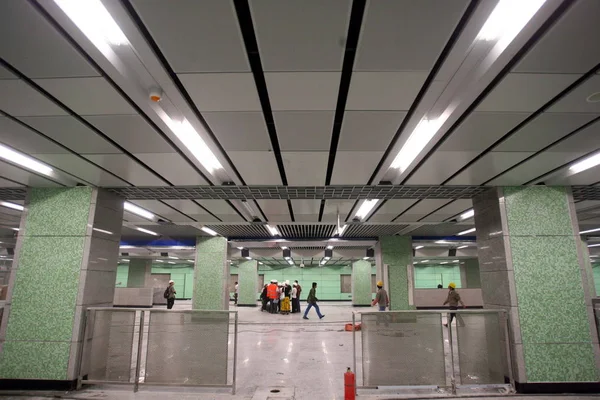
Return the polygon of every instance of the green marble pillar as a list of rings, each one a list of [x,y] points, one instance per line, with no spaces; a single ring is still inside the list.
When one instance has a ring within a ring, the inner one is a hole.
[[[512,327],[510,341],[515,361],[517,383],[545,383],[597,382],[600,354],[587,275],[579,242],[579,230],[572,198],[568,189],[563,187],[531,186],[495,188],[473,199],[483,299],[486,308],[505,308],[509,313]]]
[[[382,265],[388,265],[387,276],[383,280],[387,287],[390,300],[390,310],[407,310],[414,309],[409,300],[410,295],[409,290],[410,287],[407,266],[411,265],[413,254],[411,237],[403,236],[385,236],[379,238],[379,242],[377,248],[380,252],[380,257]]]
[[[134,288],[141,288],[145,287],[147,283],[150,284],[151,266],[152,261],[143,259],[132,259],[129,263],[128,276],[127,283],[127,287]]]
[[[257,306],[257,297],[259,289],[258,286],[258,262],[255,260],[245,260],[247,261],[240,262],[238,266],[238,279],[239,289],[238,306]]]
[[[227,239],[223,237],[198,237],[196,244],[196,252],[194,276],[194,284],[192,302],[192,308],[198,310],[228,310],[229,306],[229,264],[227,261]]]
[[[9,285],[9,291],[0,334],[0,387],[3,380],[41,380],[73,382],[76,378],[83,314],[89,306],[112,306],[114,291],[123,212],[123,200],[103,191],[86,187],[69,188],[34,188],[29,190],[25,205]]]
[[[372,299],[371,279],[372,271],[371,262],[364,260],[360,260],[352,263],[352,302],[354,306],[370,306]]]

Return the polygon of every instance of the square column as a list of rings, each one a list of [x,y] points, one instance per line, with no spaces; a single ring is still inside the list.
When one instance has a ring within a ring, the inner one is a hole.
[[[192,303],[192,308],[199,310],[229,310],[229,264],[227,261],[227,239],[223,237],[198,237],[196,244],[196,251],[194,275],[194,285]]]
[[[600,355],[587,275],[579,239],[579,230],[572,198],[568,189],[563,187],[531,186],[496,188],[473,199],[479,254],[481,284],[485,308],[504,308],[509,312],[511,327],[510,341],[516,372],[517,390],[540,390],[540,385],[547,385],[549,391],[575,391],[586,383],[597,386]],[[566,387],[559,383],[570,383]]]
[[[247,260],[238,264],[238,279],[239,289],[238,306],[257,306],[258,283],[258,262],[255,260]]]
[[[22,218],[9,285],[8,296],[0,334],[0,385],[4,379],[4,387],[32,387],[34,380],[40,388],[68,388],[73,386],[76,378],[83,316],[87,307],[112,306],[114,296],[117,262],[123,215],[123,200],[106,192],[88,187],[69,188],[34,188],[29,190]]]
[[[152,264],[152,260],[140,259],[132,259],[129,263],[127,287],[132,288],[143,288],[150,284],[150,279]]]
[[[371,277],[372,273],[371,262],[364,260],[360,260],[352,263],[352,302],[354,306],[370,306],[372,299]]]
[[[412,260],[413,256],[412,241],[411,237],[405,236],[386,236],[380,237],[376,250],[377,270],[382,276],[385,288],[387,288],[390,299],[390,310],[409,310],[414,308],[410,300],[413,297],[411,292],[413,285],[409,280],[408,267],[412,268]],[[387,266],[387,277],[385,272]]]

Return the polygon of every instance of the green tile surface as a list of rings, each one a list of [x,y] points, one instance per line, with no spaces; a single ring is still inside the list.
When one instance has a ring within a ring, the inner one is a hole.
[[[371,275],[371,262],[364,260],[360,260],[353,263],[352,268],[352,301],[353,305],[370,305],[372,300]]]
[[[32,379],[63,380],[67,379],[67,370],[70,352],[70,342],[38,342],[16,341],[5,341],[2,353],[0,353],[0,378],[7,379]]]
[[[405,236],[387,236],[379,238],[381,248],[383,264],[389,264],[388,272],[389,282],[390,310],[408,310],[413,308],[409,304],[408,282],[407,265],[412,263],[412,238]]]
[[[223,284],[224,280],[230,278],[225,276],[226,270],[225,264],[227,255],[226,251],[227,239],[222,237],[217,237],[207,238],[199,237],[197,240],[192,307],[193,309],[204,310],[224,310]]]
[[[75,188],[34,188],[30,190],[30,194],[25,229],[23,234],[29,236],[82,236],[86,234],[93,189],[89,187],[77,187]]]
[[[79,277],[85,237],[68,237],[30,236],[23,239],[13,293],[11,310],[7,327],[7,340],[26,340],[67,341],[71,339],[75,309],[79,284]]]
[[[591,343],[559,344],[544,344],[524,343],[524,349],[525,363],[528,382],[589,382],[598,380],[598,374],[595,366],[594,353]]]
[[[258,262],[255,260],[247,260],[239,263],[238,273],[239,293],[238,304],[245,305],[256,305],[257,294],[258,290]]]

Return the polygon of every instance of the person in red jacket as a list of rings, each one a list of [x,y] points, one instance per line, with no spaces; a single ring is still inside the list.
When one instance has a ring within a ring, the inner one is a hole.
[[[270,313],[276,313],[277,311],[277,305],[276,300],[278,300],[278,296],[277,291],[278,287],[277,282],[276,280],[271,280],[271,282],[267,287],[267,298],[269,299],[270,305]]]

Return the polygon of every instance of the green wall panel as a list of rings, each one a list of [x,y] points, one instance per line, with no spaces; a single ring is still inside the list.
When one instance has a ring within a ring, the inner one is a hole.
[[[127,287],[128,277],[129,266],[126,264],[120,264],[122,265],[118,265],[117,269],[116,282],[116,287]]]
[[[352,301],[353,305],[370,305],[372,300],[371,276],[372,272],[371,263],[365,260],[360,260],[353,263],[352,268]]]
[[[414,266],[414,271],[415,289],[427,289],[436,288],[440,283],[445,287],[447,287],[449,283],[454,282],[457,286],[457,288],[461,288],[460,268],[459,265],[453,265],[449,264],[445,265],[435,264],[418,264]]]
[[[226,306],[224,303],[224,281],[229,280],[228,271],[226,266],[227,256],[227,238],[215,237],[208,238],[201,237],[197,238],[194,281],[192,304],[192,309],[209,310],[223,310]]]
[[[591,343],[571,343],[567,344],[561,343],[546,344],[524,343],[524,352],[528,381],[533,382],[583,382],[598,381],[598,375],[595,367],[594,352]],[[563,362],[556,362],[560,360]]]
[[[388,282],[390,301],[390,310],[406,310],[414,308],[409,305],[407,265],[412,263],[412,238],[404,236],[385,236],[379,238],[381,249],[383,264],[389,264],[388,273]]]
[[[39,342],[17,341],[5,341],[3,350],[0,354],[0,376],[5,379],[30,379],[63,380],[67,379],[67,371],[71,342]]]
[[[255,260],[245,260],[247,261],[240,262],[238,266],[238,283],[239,292],[238,305],[256,305],[257,294],[258,290],[258,262]]]

